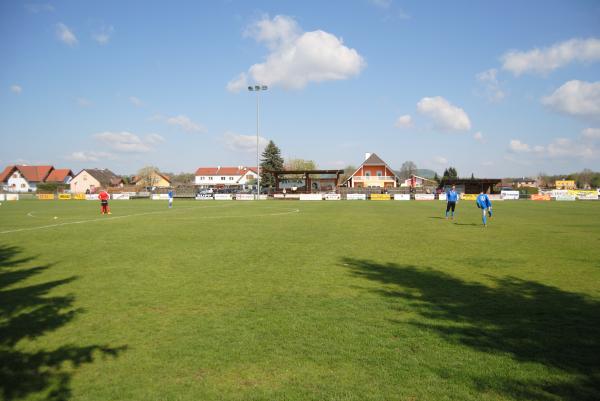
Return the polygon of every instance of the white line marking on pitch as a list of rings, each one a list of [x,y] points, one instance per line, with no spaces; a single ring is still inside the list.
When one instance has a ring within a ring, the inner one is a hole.
[[[209,206],[180,207],[176,209],[155,211],[118,216],[108,217],[104,217],[92,219],[77,221],[60,223],[41,226],[17,229],[12,230],[0,231],[0,234],[7,234],[19,232],[39,230],[44,229],[69,225],[103,221],[110,221],[130,217],[134,217],[154,214],[169,213],[180,210],[198,209],[222,207],[227,205],[212,205]],[[295,213],[299,213],[300,209],[293,209],[285,212],[264,214],[241,216],[206,216],[202,218],[238,218],[251,217],[272,216]],[[35,217],[34,215],[29,217]]]

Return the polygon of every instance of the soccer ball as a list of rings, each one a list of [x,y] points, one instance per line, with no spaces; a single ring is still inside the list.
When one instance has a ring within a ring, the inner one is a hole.
[[[54,216],[55,221],[57,219],[59,218],[56,216]]]

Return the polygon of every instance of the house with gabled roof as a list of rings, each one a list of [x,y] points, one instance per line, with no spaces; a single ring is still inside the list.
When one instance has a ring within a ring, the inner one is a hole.
[[[374,153],[366,153],[364,161],[350,177],[346,181],[346,186],[350,188],[366,188],[370,187],[389,188],[394,188],[398,187],[399,178],[396,174],[393,169],[388,166],[381,158]]]
[[[196,170],[195,175],[195,185],[205,188],[223,188],[228,187],[245,188],[257,179],[257,168],[240,166],[234,167],[226,167],[219,166],[215,167],[201,167]]]
[[[74,175],[71,169],[54,169],[48,176],[44,182],[51,183],[56,183],[69,184]]]
[[[57,174],[53,171],[57,171],[53,166],[49,165],[34,166],[26,165],[9,165],[0,174],[0,182],[6,191],[15,192],[35,192],[38,184],[46,182],[55,182],[54,179],[61,177],[65,178],[64,171],[70,172],[70,169],[59,169]],[[49,177],[52,180],[48,181]]]
[[[124,187],[124,182],[122,178],[111,171],[107,169],[83,169],[72,178],[70,182],[70,189],[72,193],[95,193],[101,188],[106,189],[112,187]]]
[[[157,171],[153,171],[151,176],[143,177],[135,176],[132,181],[132,185],[133,184],[139,187],[150,187],[167,188],[171,186],[171,180],[168,176]]]

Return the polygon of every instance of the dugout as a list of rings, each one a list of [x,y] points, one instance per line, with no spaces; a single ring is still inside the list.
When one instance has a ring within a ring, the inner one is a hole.
[[[497,193],[496,186],[501,183],[501,179],[492,179],[488,178],[478,179],[476,178],[472,179],[450,178],[443,178],[440,183],[440,188],[443,190],[450,187],[454,185],[458,188],[464,188],[464,193],[469,194],[478,194],[483,191],[484,193],[491,194]]]
[[[275,180],[275,192],[281,192],[280,183],[287,177],[292,177],[293,181],[298,181],[297,188],[297,192],[302,192],[306,193],[330,191],[331,192],[335,191],[339,185],[340,177],[344,172],[344,170],[274,170],[264,169],[265,172],[273,175]]]

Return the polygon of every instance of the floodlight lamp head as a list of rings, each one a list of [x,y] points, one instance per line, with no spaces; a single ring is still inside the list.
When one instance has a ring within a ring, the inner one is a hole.
[[[264,85],[260,88],[264,91],[268,89],[269,88],[265,85]]]
[[[261,89],[259,85],[255,85],[254,88],[254,90],[259,91]]]
[[[252,86],[248,86],[248,90],[251,91],[255,90],[254,89]]]

